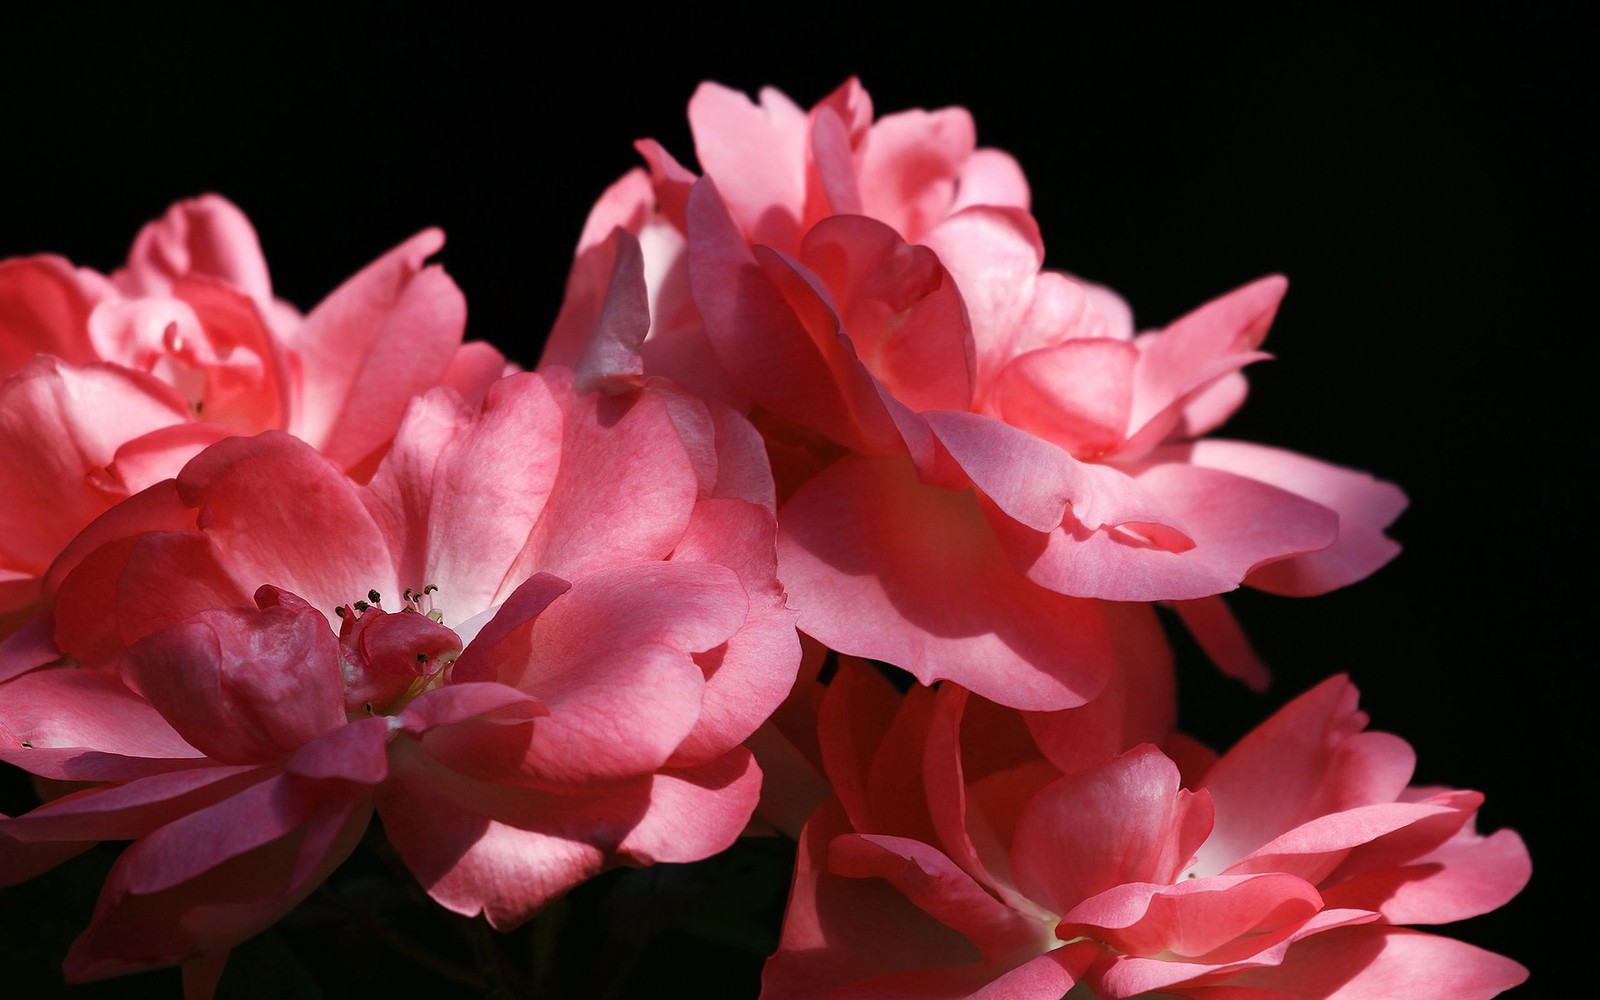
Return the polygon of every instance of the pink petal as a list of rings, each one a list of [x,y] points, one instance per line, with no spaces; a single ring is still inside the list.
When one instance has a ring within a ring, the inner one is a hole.
[[[861,152],[860,178],[862,213],[886,223],[908,240],[916,240],[951,212],[957,191],[958,176],[975,150],[975,126],[968,110],[953,106],[935,111],[911,110],[888,115],[873,123]]]
[[[951,215],[973,205],[992,205],[1029,211],[1031,203],[1029,186],[1019,164],[1010,154],[994,148],[979,148],[974,151],[963,166],[959,177],[954,200],[947,211]]]
[[[1326,547],[1336,536],[1336,516],[1326,508],[1279,489],[1227,473],[1170,462],[1149,468],[1138,474],[1134,483],[1158,505],[1163,520],[1143,523],[1126,522],[1119,529],[1091,531],[1070,521],[1045,536],[1004,521],[995,522],[996,530],[1032,580],[1059,593],[1126,601],[1182,600],[1210,596],[1236,588],[1246,575],[1265,562]]]
[[[1374,922],[1377,915],[1360,911],[1324,909],[1291,930],[1283,927],[1258,941],[1246,937],[1237,941],[1226,951],[1241,953],[1238,957],[1216,953],[1193,960],[1184,960],[1174,955],[1147,957],[1109,953],[1101,955],[1086,977],[1099,994],[1110,997],[1132,997],[1155,991],[1183,996],[1209,995],[1208,989],[1221,990],[1218,996],[1226,1000],[1234,995],[1226,992],[1228,987],[1194,987],[1181,984],[1227,982],[1231,976],[1253,969],[1278,965],[1297,941],[1332,929]],[[1235,1000],[1265,1000],[1258,993],[1246,991]]]
[[[862,211],[860,192],[857,187],[850,131],[835,109],[820,105],[810,116],[811,127],[808,150],[807,197],[808,209],[816,205],[823,215],[846,214],[860,215]],[[816,212],[808,211],[806,222],[811,222],[810,215]]]
[[[900,698],[899,708],[874,752],[866,778],[866,795],[873,823],[868,832],[899,836],[943,847],[932,810],[933,805],[925,785],[926,761],[938,719],[940,701],[934,688],[914,686]]]
[[[1327,548],[1263,566],[1249,575],[1248,585],[1276,593],[1307,597],[1324,593],[1364,578],[1395,557],[1400,546],[1382,534],[1407,506],[1407,498],[1397,487],[1359,471],[1339,467],[1287,451],[1234,441],[1208,440],[1185,447],[1187,460],[1197,465],[1220,469],[1279,487],[1335,511],[1339,519],[1338,539]]]
[[[285,773],[316,779],[336,779],[356,784],[376,785],[387,776],[386,746],[391,729],[387,718],[369,717],[352,721],[326,732],[297,750],[284,764]]]
[[[920,241],[933,249],[955,280],[970,317],[979,385],[989,385],[999,370],[1018,352],[1017,337],[1026,329],[1044,253],[1036,222],[1024,211],[984,205],[967,208],[941,222]]]
[[[709,500],[698,503],[684,536],[672,554],[672,561],[726,566],[737,573],[749,607],[740,629],[721,645],[698,658],[706,678],[697,722],[675,752],[672,763],[679,766],[711,760],[741,743],[778,708],[793,687],[801,656],[794,612],[786,607],[784,591],[776,579],[775,519],[766,509],[737,500]]]
[[[878,749],[895,720],[902,698],[884,675],[873,666],[853,657],[841,656],[835,676],[828,685],[818,713],[818,732],[821,754],[828,778],[835,788],[840,810],[855,830],[880,831],[891,828],[892,817],[877,817],[868,793],[871,769]]]
[[[468,342],[458,349],[440,380],[440,385],[454,390],[470,408],[478,406],[493,384],[516,369],[498,350],[484,342]]]
[[[119,447],[108,467],[113,477],[131,493],[140,492],[159,482],[175,477],[185,464],[210,445],[233,433],[230,429],[217,424],[184,422],[160,428],[133,439]]]
[[[1189,547],[1174,514],[1166,510],[1158,498],[1126,472],[1106,465],[1080,461],[1053,443],[992,418],[968,412],[936,411],[922,415],[943,446],[982,492],[1010,517],[1037,532],[1048,532],[1062,526],[1070,511],[1070,523],[1091,531],[1117,525],[1159,526],[1176,536],[1170,544],[1181,549]]]
[[[748,608],[743,588],[732,571],[709,563],[646,563],[597,573],[578,579],[570,590],[554,600],[527,627],[501,641],[527,653],[503,661],[498,680],[533,696],[550,709],[550,716],[539,721],[524,766],[546,780],[567,783],[615,782],[656,770],[670,757],[697,723],[706,678],[693,656],[722,644],[740,628]]]
[[[53,564],[46,579],[47,589],[56,590],[81,561],[108,543],[153,531],[182,531],[195,529],[195,512],[187,508],[179,497],[175,483],[166,481],[153,485],[117,504],[113,509],[84,528],[61,553]]]
[[[833,789],[801,741],[793,738],[777,723],[769,721],[756,729],[743,744],[752,754],[762,774],[760,799],[752,820],[752,826],[797,840],[809,815],[833,794]]]
[[[465,301],[458,287],[439,266],[424,266],[424,261],[443,246],[443,234],[428,229],[387,253],[339,287],[310,313],[291,346],[299,357],[302,376],[301,408],[289,430],[347,469],[389,443],[409,399],[439,382],[461,342],[465,321]]]
[[[680,233],[687,231],[686,210],[688,196],[697,176],[683,166],[652,138],[635,141],[634,147],[648,165],[649,182],[654,196],[656,212]],[[621,181],[613,189],[623,186]],[[637,231],[629,226],[630,231]]]
[[[1153,610],[1149,605],[1108,603],[1104,607],[1119,669],[1111,671],[1104,690],[1085,705],[1051,713],[1024,712],[1023,717],[1040,751],[1064,774],[1073,775],[1102,766],[1106,761],[1144,742],[1164,746],[1173,732],[1177,713],[1173,655]]]
[[[498,682],[502,676],[519,676],[524,666],[522,658],[528,654],[524,636],[518,636],[553,600],[570,590],[571,583],[546,573],[537,573],[520,584],[498,607],[474,635],[466,636],[466,648],[450,669],[451,683],[476,682]]]
[[[812,409],[805,418],[833,428],[827,435],[859,453],[891,456],[909,449],[921,467],[933,462],[932,445],[925,425],[865,363],[845,326],[844,313],[821,277],[796,260],[764,246],[756,246],[752,254],[826,365],[837,399],[830,411]],[[919,335],[949,343],[953,335],[964,332],[954,300],[936,289],[902,316],[913,329],[905,342],[891,332],[887,346],[865,337],[864,349],[879,355],[873,359],[889,368],[885,375],[943,379],[944,385],[931,387],[936,394],[955,392],[963,402],[968,395],[959,376],[951,380],[947,365],[925,366],[895,347],[914,343]],[[788,386],[786,406],[802,412],[815,401],[817,388]],[[869,323],[879,323],[888,330],[894,321],[881,315],[881,303],[868,298],[862,305]],[[913,274],[911,293],[918,294],[926,287]],[[888,281],[889,294],[898,296],[897,281]],[[926,395],[927,387],[914,387],[914,392]]]
[[[1430,820],[1459,821],[1463,818],[1459,811],[1442,804],[1404,803],[1385,803],[1357,807],[1314,818],[1280,835],[1228,867],[1229,874],[1275,871],[1293,874],[1320,885],[1344,860],[1349,851]]]
[[[254,603],[252,594],[238,584],[218,562],[215,545],[199,531],[150,533],[101,548],[62,584],[58,602],[58,637],[71,640],[71,652],[81,660],[119,665],[127,645],[163,629],[180,624],[193,615],[222,608],[247,607]],[[115,608],[113,635],[101,635],[94,621],[97,615],[104,620],[103,607]],[[104,604],[96,601],[108,576],[112,579]]]
[[[933,701],[920,777],[928,815],[936,834],[935,842],[961,868],[1013,910],[1054,921],[1037,902],[1018,891],[1010,857],[1016,821],[1028,801],[1061,774],[1042,758],[1020,714],[973,696],[955,685],[942,685]]]
[[[970,995],[970,1000],[1056,1000],[1067,995],[1080,980],[1099,948],[1096,943],[1087,941],[1065,946],[1036,957],[999,977]]]
[[[636,236],[652,214],[657,195],[652,187],[650,175],[644,170],[636,168],[629,171],[606,189],[590,210],[580,234],[575,257],[582,257],[585,253],[609,239],[619,227]],[[670,156],[661,151],[664,159],[684,175],[683,192],[685,196],[694,177],[671,160]],[[635,148],[647,145],[656,150],[661,148],[651,140],[639,140]],[[555,362],[571,367],[577,355]],[[649,160],[650,156],[641,149],[641,155]]]
[[[129,295],[167,295],[176,281],[191,277],[213,278],[242,292],[263,305],[273,302],[268,270],[255,231],[245,215],[236,206],[214,193],[174,203],[162,218],[146,225],[136,237],[125,267],[112,275],[112,280]]]
[[[318,736],[345,724],[338,644],[322,614],[292,595],[270,593],[269,587],[257,599],[261,609],[214,609],[145,637],[129,649],[126,671],[136,688],[190,744],[214,759],[230,763],[261,763],[285,758]]]
[[[806,117],[802,111],[774,90],[763,90],[759,106],[737,91],[709,82],[701,84],[689,101],[688,116],[698,160],[706,176],[715,178],[730,210],[748,241],[787,249],[795,246],[799,236],[798,227],[805,200]]]
[[[498,722],[513,722],[524,721],[548,715],[548,710],[536,700],[522,692],[502,684],[490,682],[451,683],[427,692],[406,706],[399,717],[401,728],[418,737],[448,726],[487,719]]]
[[[1415,757],[1405,742],[1389,734],[1363,732],[1368,718],[1356,708],[1357,693],[1346,677],[1333,677],[1295,699],[1239,742],[1206,773],[1205,784],[1216,806],[1217,828],[1200,853],[1198,868],[1203,874],[1220,871],[1267,842],[1313,818],[1362,805],[1396,801],[1410,779]]]
[[[643,364],[638,352],[651,324],[650,309],[644,271],[644,263],[638,240],[621,227],[614,231],[609,252],[614,261],[608,285],[582,354],[575,365],[574,387],[580,391],[620,392],[637,387],[642,380]]]
[[[1097,606],[1036,587],[1018,574],[995,541],[973,495],[923,486],[905,461],[844,458],[810,481],[779,511],[779,569],[803,630],[839,651],[883,660],[909,670],[925,684],[947,677],[996,702],[1047,711],[1081,704],[1100,690],[1111,663],[1111,651]]]
[[[66,668],[32,671],[0,687],[0,725],[10,738],[3,748],[6,759],[37,774],[70,780],[124,780],[148,772],[145,767],[161,760],[182,760],[187,767],[203,759],[147,702],[132,693],[113,675],[96,671]]]
[[[716,760],[692,767],[664,770],[656,775],[650,787],[650,807],[619,844],[618,850],[635,864],[686,863],[700,860],[727,849],[744,830],[757,803],[762,776],[751,755],[740,747]]]
[[[641,559],[653,560],[665,557],[682,536],[699,490],[695,469],[665,404],[649,391],[623,396],[579,395],[558,383],[554,373],[545,376],[566,416],[560,463],[549,497],[526,544],[499,587],[504,595],[522,580],[540,570],[570,580],[598,568]]]
[[[802,835],[793,885],[778,950],[764,966],[762,996],[778,1000],[801,1000],[828,995],[843,986],[882,975],[922,969],[948,969],[979,960],[979,952],[969,941],[913,904],[897,889],[881,879],[844,878],[828,870],[828,844],[851,830],[837,803],[827,803],[811,818]]]
[[[228,798],[191,813],[156,830],[137,841],[121,858],[122,872],[107,879],[108,894],[118,888],[134,894],[146,895],[171,889],[211,871],[230,860],[286,836],[312,818],[331,799],[357,801],[370,792],[336,783],[312,782],[285,774],[263,780]]]
[[[535,721],[549,715],[548,710],[534,698],[501,684],[490,682],[451,683],[423,694],[403,709],[397,727],[417,738],[432,759],[459,776],[495,784],[522,785],[528,780],[519,768],[535,735]]]
[[[880,451],[895,448],[899,436],[877,397],[871,378],[839,336],[838,313],[810,282],[815,278],[789,258],[764,249],[759,262],[735,228],[716,187],[707,179],[696,184],[687,206],[693,237],[689,259],[689,281],[716,361],[740,394],[776,414],[840,442]]]
[[[246,765],[197,767],[139,777],[124,784],[102,785],[56,799],[4,824],[0,829],[24,841],[76,841],[131,840],[147,835],[162,826],[239,794],[272,775],[267,769]]]
[[[1185,601],[1171,602],[1171,606],[1211,661],[1226,675],[1238,680],[1254,691],[1265,691],[1271,679],[1270,671],[1258,655],[1228,606],[1219,595]]]
[[[1399,928],[1372,926],[1332,931],[1297,942],[1281,966],[1246,972],[1232,981],[1239,987],[1267,991],[1291,991],[1298,996],[1313,996],[1321,1000],[1486,1000],[1526,981],[1528,973],[1520,964],[1461,942]],[[1208,995],[1197,991],[1191,994],[1201,999]]]
[[[386,458],[361,496],[366,507],[387,540],[386,549],[395,557],[397,580],[415,592],[432,583],[439,591],[432,598],[453,625],[495,603],[509,587],[516,555],[527,541],[546,506],[560,469],[563,416],[545,378],[535,374],[517,374],[497,381],[476,411],[467,409],[447,390],[434,390],[413,403]],[[390,609],[398,609],[403,592],[390,601]]]
[[[61,659],[62,653],[54,641],[55,627],[53,614],[46,612],[32,614],[8,636],[1,627],[0,634],[6,637],[0,641],[0,683]]]
[[[713,399],[700,398],[665,380],[652,380],[649,387],[667,406],[676,429],[695,467],[701,499],[720,498],[738,499],[762,506],[769,511],[776,511],[775,486],[766,448],[761,435],[749,421],[729,407]]]
[[[1424,830],[1422,823],[1353,851],[1328,879],[1324,894],[1331,905],[1352,906],[1379,911],[1390,923],[1441,924],[1482,914],[1501,907],[1525,887],[1532,870],[1526,846],[1514,831],[1500,830],[1486,837],[1476,834],[1470,815],[1451,837],[1430,848],[1427,842],[1439,840],[1439,831],[1448,828],[1448,818],[1434,820],[1435,830]],[[1478,796],[1468,793],[1445,793],[1425,801],[1448,802],[1470,812]]]
[[[799,259],[825,283],[840,311],[839,319],[859,359],[896,398],[915,411],[938,408],[964,409],[972,404],[975,363],[971,338],[956,284],[929,249],[907,244],[891,229],[871,219],[854,216],[838,216],[821,221],[805,234]]]
[[[1095,771],[1058,780],[1041,791],[1022,810],[1012,842],[1012,866],[1021,892],[1058,913],[1067,913],[1083,901],[1125,883],[1168,882],[1178,874],[1211,828],[1210,801],[1180,788],[1177,766],[1148,744],[1120,756]]]
[[[7,836],[5,818],[0,815],[0,887],[20,884],[48,871],[67,860],[95,846],[95,841],[57,841],[38,843],[19,842]]]
[[[1322,908],[1322,899],[1311,885],[1289,874],[1268,874],[1190,879],[1172,885],[1120,884],[1075,906],[1063,916],[1056,934],[1066,940],[1086,933],[1127,954],[1146,957],[1172,953],[1181,958],[1199,959],[1207,964],[1226,964],[1244,959],[1288,937]]]
[[[290,363],[279,340],[270,333],[258,304],[227,286],[205,279],[184,279],[173,290],[193,308],[204,329],[203,341],[186,347],[181,359],[189,363],[204,361],[203,395],[196,401],[197,418],[229,425],[245,433],[284,427],[288,423],[292,393]]]
[[[369,796],[326,795],[329,785],[294,802],[291,808],[301,819],[286,830],[253,811],[262,802],[229,802],[158,831],[124,851],[109,875],[90,927],[75,942],[63,966],[69,981],[81,981],[200,959],[202,967],[270,925],[300,902],[356,847],[371,815]],[[184,837],[242,835],[231,844],[208,840],[186,841]],[[194,870],[187,881],[171,882],[186,870]],[[272,840],[263,837],[271,830],[284,830]],[[252,840],[257,846],[241,849]]]
[[[325,613],[375,590],[400,596],[392,559],[382,535],[362,503],[356,487],[330,461],[300,441],[277,431],[250,438],[231,438],[212,446],[189,464],[177,480],[185,504],[201,510],[201,523],[219,562],[247,592],[268,584],[291,591]],[[305,511],[316,511],[315,524],[306,523]]]
[[[747,755],[737,755],[743,775],[730,774],[727,767],[701,778],[661,776],[574,796],[476,781],[445,769],[412,740],[402,737],[391,744],[392,779],[378,790],[379,807],[392,842],[424,887],[442,906],[467,916],[483,913],[496,929],[507,930],[523,922],[550,900],[577,883],[632,856],[647,862],[655,851],[673,855],[660,860],[700,859],[728,845],[747,821],[758,791]]]
[[[103,364],[77,368],[43,355],[0,384],[0,478],[8,485],[0,494],[0,567],[41,575],[74,535],[128,492],[104,474],[120,445],[153,430],[190,419],[187,410],[166,387],[143,374]]]
[[[1140,358],[1135,373],[1134,398],[1124,456],[1135,457],[1161,441],[1180,420],[1185,400],[1230,372],[1266,356],[1257,352],[1288,285],[1282,276],[1269,276],[1230,292],[1203,305],[1170,324],[1164,331],[1139,339]]]
[[[988,959],[1001,959],[1042,947],[1050,938],[1053,922],[1031,919],[997,900],[950,859],[931,846],[904,838],[871,835],[840,835],[829,844],[828,869],[835,874],[853,878],[879,877],[887,880],[925,912],[969,938]]]
[[[78,271],[67,261],[57,256],[43,255],[0,261],[0,379],[23,369],[37,354],[50,354],[69,365],[86,365],[98,360],[88,340],[88,318],[96,303],[112,292],[87,272]]]
[[[989,391],[1000,416],[1010,424],[1045,439],[1075,455],[1094,458],[1115,450],[1126,432],[1132,396],[1132,376],[1138,353],[1131,344],[1111,338],[1076,337],[1055,345],[1029,351],[1014,358],[999,371]]]

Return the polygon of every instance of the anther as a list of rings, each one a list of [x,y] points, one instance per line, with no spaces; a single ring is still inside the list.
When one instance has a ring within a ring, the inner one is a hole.
[[[368,591],[368,600],[373,604],[381,604],[381,595],[374,589]]]

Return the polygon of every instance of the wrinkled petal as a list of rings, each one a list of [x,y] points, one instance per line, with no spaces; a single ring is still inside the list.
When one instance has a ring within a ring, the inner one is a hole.
[[[1091,530],[1071,520],[1044,536],[1001,520],[994,527],[1033,581],[1065,594],[1125,601],[1187,600],[1233,590],[1256,567],[1273,560],[1326,547],[1337,538],[1337,516],[1328,509],[1275,487],[1219,471],[1167,462],[1139,472],[1134,483],[1157,503],[1164,519],[1153,524],[1125,524],[1113,530]]]
[[[1407,506],[1407,498],[1398,487],[1356,470],[1347,469],[1287,451],[1234,441],[1206,440],[1185,447],[1187,460],[1197,465],[1226,471],[1277,486],[1333,510],[1338,516],[1338,539],[1329,547],[1263,566],[1250,574],[1247,584],[1270,592],[1298,596],[1318,595],[1363,579],[1398,555],[1399,545],[1382,534]]]
[[[324,617],[300,599],[265,588],[258,598],[260,609],[215,609],[143,638],[129,649],[126,671],[141,695],[190,743],[209,757],[229,763],[259,763],[285,758],[319,735],[344,724],[344,701],[338,647]]]

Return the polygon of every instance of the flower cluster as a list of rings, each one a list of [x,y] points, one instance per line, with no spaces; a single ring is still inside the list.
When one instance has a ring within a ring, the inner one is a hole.
[[[43,805],[0,821],[0,881],[23,881],[102,841],[126,842],[64,967],[74,981],[180,964],[189,996],[210,996],[232,948],[294,908],[356,849],[375,817],[408,872],[439,905],[507,930],[605,868],[709,858],[745,832],[777,828],[801,840],[781,945],[765,966],[764,995],[784,997],[1491,997],[1526,976],[1512,961],[1402,925],[1446,923],[1500,906],[1527,881],[1527,853],[1514,833],[1476,833],[1477,793],[1411,786],[1410,748],[1366,727],[1348,680],[1334,678],[1302,696],[1220,757],[1176,731],[1171,657],[1153,605],[1170,606],[1222,670],[1258,688],[1268,677],[1220,596],[1240,586],[1310,596],[1360,580],[1399,551],[1384,532],[1406,503],[1395,486],[1288,451],[1208,436],[1238,408],[1286,282],[1263,277],[1148,332],[1110,290],[1047,268],[1022,171],[1006,153],[979,147],[965,110],[875,115],[855,80],[807,111],[770,89],[758,100],[706,83],[688,105],[698,175],[654,142],[591,211],[539,369],[522,373],[484,343],[463,343],[465,299],[431,257],[443,238],[428,230],[371,264],[305,316],[274,297],[255,235],[239,210],[215,195],[181,203],[138,235],[125,268],[105,277],[47,255],[0,262],[0,761],[36,775]]]

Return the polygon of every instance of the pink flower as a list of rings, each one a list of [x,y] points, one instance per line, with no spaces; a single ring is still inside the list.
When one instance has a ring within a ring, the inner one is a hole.
[[[649,141],[638,145],[651,169],[630,173],[603,195],[587,225],[545,362],[588,365],[598,378],[664,374],[743,409],[763,432],[780,491],[780,573],[799,610],[801,629],[837,650],[902,665],[926,684],[945,677],[1010,706],[1044,710],[1082,704],[1104,685],[1113,643],[1099,601],[1173,601],[1223,668],[1259,685],[1266,675],[1216,596],[1245,583],[1286,594],[1317,594],[1366,576],[1398,551],[1382,532],[1405,505],[1401,492],[1366,475],[1272,448],[1202,438],[1243,402],[1242,367],[1255,360],[1285,285],[1268,277],[1205,305],[1160,331],[1135,335],[1128,308],[1109,291],[1042,268],[1044,253],[1019,170],[1005,154],[975,149],[970,117],[961,109],[897,114],[874,122],[865,92],[852,80],[806,113],[770,89],[757,104],[712,83],[697,90],[688,112],[704,177],[697,178]],[[632,296],[649,315],[630,340],[591,341],[592,317],[623,279],[642,286]]]
[[[781,945],[766,967],[763,997],[1004,997],[1014,1000],[1157,995],[1203,999],[1267,996],[1312,1000],[1488,998],[1523,981],[1527,972],[1515,963],[1456,941],[1400,926],[1445,923],[1490,911],[1516,895],[1530,874],[1527,852],[1514,832],[1475,833],[1479,793],[1408,786],[1414,757],[1403,740],[1367,731],[1349,681],[1335,677],[1292,702],[1219,759],[1190,741],[1160,735],[1163,694],[1140,694],[1152,671],[1135,662],[1138,684],[1118,685],[1084,708],[1049,714],[1016,713],[954,687],[914,688],[901,700],[870,668],[850,665],[836,677],[822,714],[824,755],[839,797],[818,810],[805,831]]]
[[[423,263],[443,244],[436,229],[422,232],[358,273],[305,317],[274,297],[254,231],[239,210],[216,195],[178,203],[139,233],[125,267],[108,278],[50,255],[0,261],[0,476],[10,487],[0,505],[0,637],[25,620],[51,561],[78,530],[120,500],[175,474],[191,456],[223,436],[283,428],[312,444],[345,469],[368,475],[392,437],[409,399],[435,385],[448,384],[476,399],[505,368],[503,357],[485,344],[461,345],[466,309],[461,293],[441,268]]]
[[[375,808],[404,862],[442,906],[510,928],[583,878],[617,865],[696,860],[726,847],[749,821],[761,778],[742,743],[790,691],[799,657],[797,633],[776,581],[770,480],[747,462],[755,436],[734,417],[662,386],[606,395],[576,392],[562,372],[508,376],[471,407],[450,389],[435,389],[412,404],[390,451],[364,486],[298,439],[278,432],[217,442],[167,480],[115,507],[76,539],[48,578],[54,639],[0,654],[0,758],[44,776],[94,784],[0,824],[0,833],[31,848],[0,866],[9,881],[31,876],[62,843],[134,840],[112,870],[93,920],[67,957],[68,978],[83,979],[182,961],[194,993],[207,993],[230,948],[292,907],[352,850]]]

